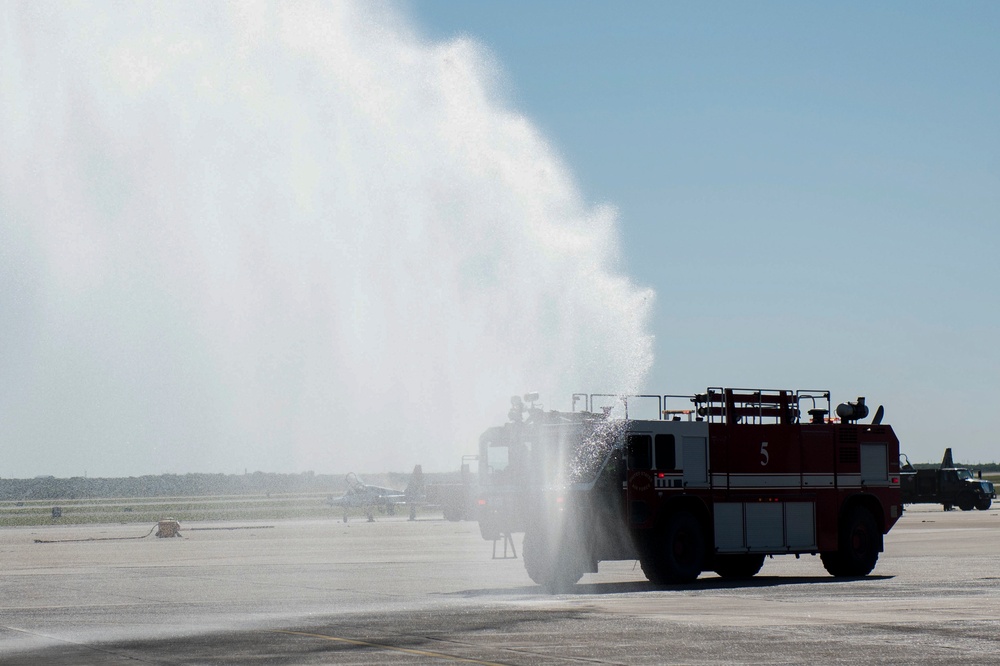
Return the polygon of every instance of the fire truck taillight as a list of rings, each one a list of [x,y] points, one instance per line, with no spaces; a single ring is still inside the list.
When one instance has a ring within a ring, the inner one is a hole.
[[[898,485],[900,482],[900,481],[899,477],[892,477],[891,479],[891,483],[894,485]]]

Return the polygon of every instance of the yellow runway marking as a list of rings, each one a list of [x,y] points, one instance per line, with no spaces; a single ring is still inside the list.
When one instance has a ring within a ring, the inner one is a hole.
[[[320,634],[285,630],[276,630],[275,633],[279,633],[309,637],[361,646],[376,648],[427,657],[465,663],[478,664],[484,666],[507,666],[499,663],[460,657],[438,652],[419,650],[363,641]]]

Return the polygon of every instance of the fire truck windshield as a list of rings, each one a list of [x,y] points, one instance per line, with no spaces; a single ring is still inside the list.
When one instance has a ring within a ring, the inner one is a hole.
[[[545,426],[539,429],[539,439],[532,444],[533,468],[540,473],[539,480],[543,484],[568,485],[594,482],[613,448],[616,440],[613,429],[606,421],[595,425],[582,423],[569,425]]]
[[[608,421],[588,422],[578,420],[571,422],[524,423],[505,429],[492,429],[480,442],[480,469],[484,485],[495,487],[541,487],[592,483],[596,479],[618,440],[615,427]]]

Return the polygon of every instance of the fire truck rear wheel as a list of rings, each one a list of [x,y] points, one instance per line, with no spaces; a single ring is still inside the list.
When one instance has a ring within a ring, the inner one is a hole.
[[[835,577],[860,577],[868,575],[876,565],[881,547],[881,535],[874,518],[868,510],[861,507],[855,507],[846,517],[841,526],[839,551],[821,553],[821,561],[828,572]]]
[[[987,511],[991,506],[993,500],[989,497],[983,497],[977,501],[976,506],[977,510]]]
[[[649,542],[640,560],[642,570],[650,581],[657,584],[684,583],[693,582],[702,572],[706,550],[704,532],[700,523],[690,512],[681,510],[676,512],[670,517],[662,534]]]
[[[963,511],[970,511],[974,509],[976,501],[974,496],[968,492],[962,492],[957,499],[957,506]]]
[[[734,555],[716,555],[714,562],[714,570],[720,577],[730,580],[743,580],[751,578],[759,572],[763,565],[765,558],[763,554],[738,554]]]

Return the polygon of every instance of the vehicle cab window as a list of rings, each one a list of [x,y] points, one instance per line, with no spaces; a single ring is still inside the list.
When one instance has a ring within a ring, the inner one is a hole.
[[[628,468],[636,470],[648,470],[652,469],[652,459],[651,452],[652,438],[648,435],[629,435],[627,439],[627,448]]]

